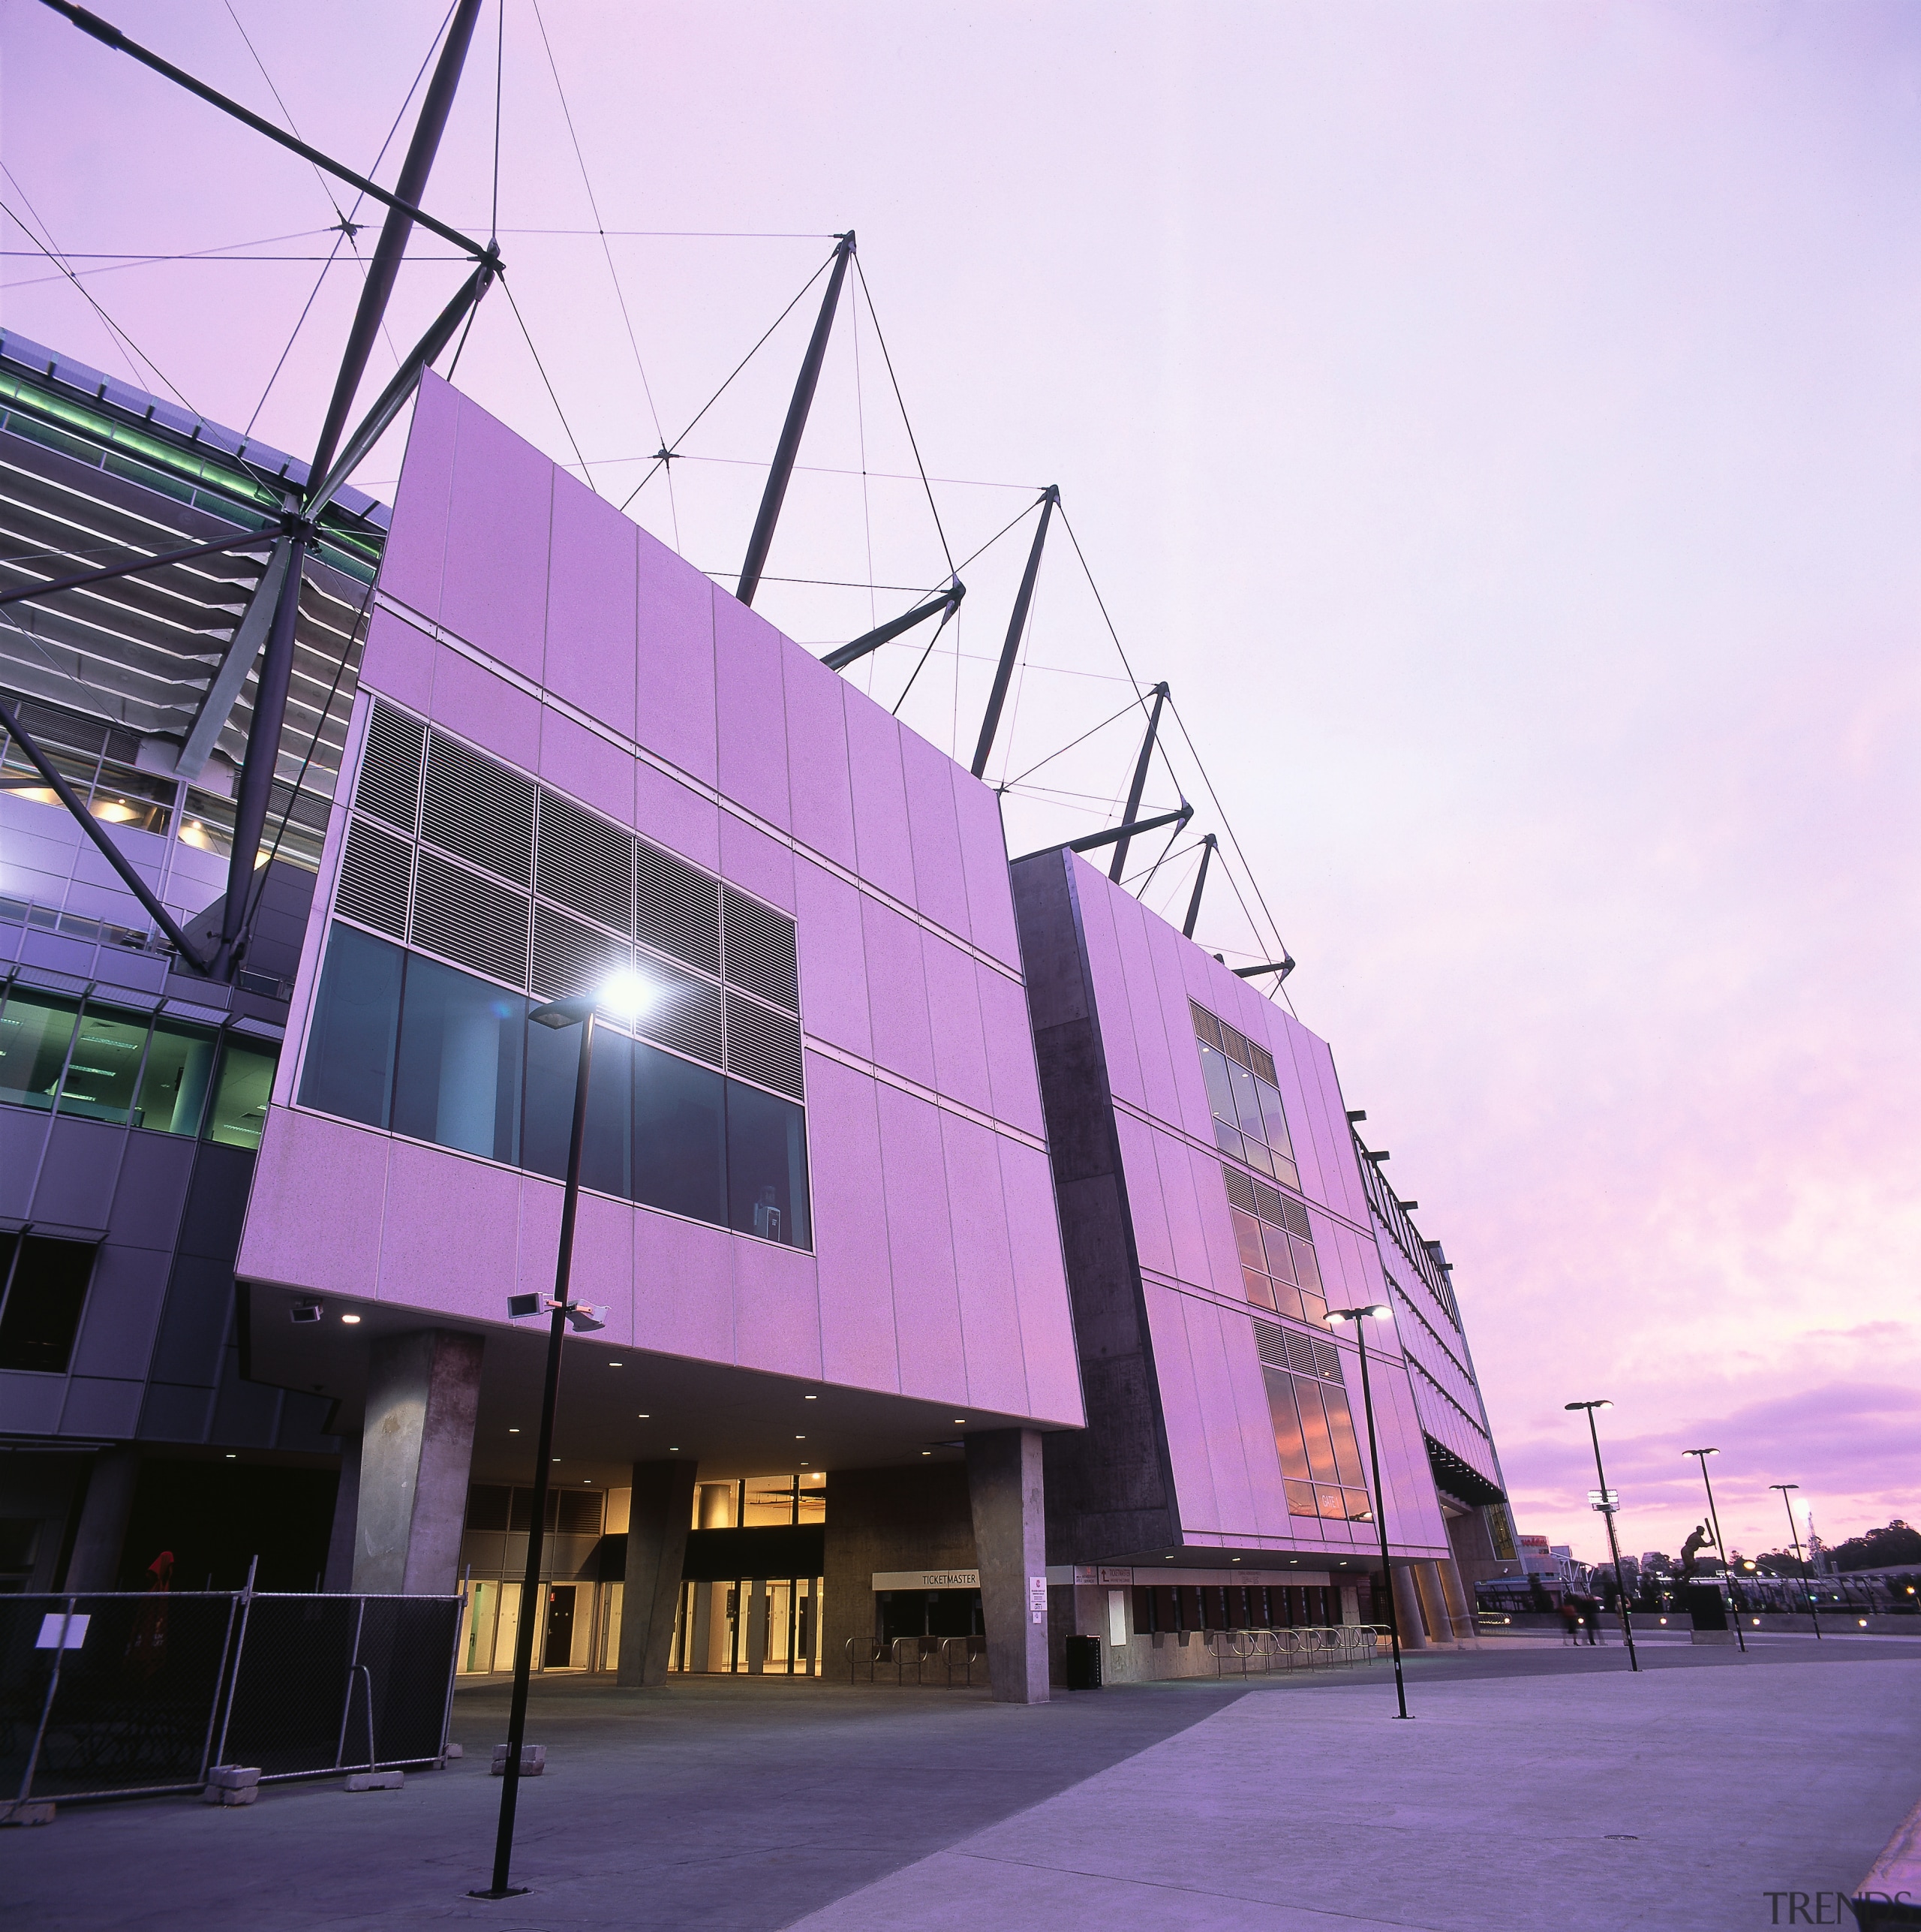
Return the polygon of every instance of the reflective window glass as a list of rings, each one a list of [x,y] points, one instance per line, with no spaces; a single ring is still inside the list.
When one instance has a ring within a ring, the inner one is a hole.
[[[392,1115],[395,1131],[458,1150],[510,1163],[516,1159],[525,999],[416,954],[409,958],[403,994]],[[570,1029],[565,1038],[570,1054],[576,1037]]]
[[[1271,1149],[1280,1154],[1291,1155],[1291,1144],[1278,1090],[1264,1081],[1256,1079],[1252,1083],[1255,1088],[1261,1117],[1263,1136]]]
[[[1309,1314],[1305,1306],[1300,1291],[1294,1285],[1284,1280],[1274,1280],[1272,1285],[1277,1311],[1296,1320],[1312,1320],[1317,1318]],[[1324,1319],[1324,1305],[1321,1305],[1320,1319]]]
[[[1198,1049],[1211,1111],[1216,1119],[1233,1125],[1238,1118],[1230,1077],[1230,1063],[1218,1049],[1203,1043]]]
[[[1264,1135],[1255,1079],[1245,1067],[1230,1063],[1229,1074],[1238,1124],[1243,1133],[1258,1142],[1264,1139]]]
[[[1249,1268],[1243,1270],[1245,1292],[1249,1303],[1270,1310],[1276,1309],[1275,1288],[1266,1275],[1257,1270]]]
[[[1269,1226],[1261,1228],[1265,1250],[1265,1265],[1269,1272],[1279,1279],[1292,1282],[1295,1278],[1295,1268],[1288,1250],[1288,1237],[1280,1230]]]
[[[80,1021],[59,1103],[61,1112],[119,1123],[128,1121],[132,1109],[137,1076],[149,1029],[147,1018],[95,1009],[89,1006]]]
[[[1323,1518],[1333,1521],[1345,1521],[1348,1513],[1345,1493],[1337,1487],[1317,1484],[1315,1491],[1318,1513]]]
[[[1349,1403],[1344,1390],[1329,1386],[1323,1389],[1334,1454],[1340,1480],[1344,1485],[1364,1487],[1360,1452],[1353,1423]]]
[[[1230,1212],[1240,1261],[1243,1267],[1264,1270],[1267,1265],[1260,1224],[1255,1217],[1231,1207]]]
[[[1217,1144],[1221,1151],[1236,1160],[1246,1160],[1246,1155],[1242,1137],[1236,1129],[1217,1118],[1213,1121]]]
[[[332,928],[307,1048],[300,1096],[302,1104],[380,1128],[389,1124],[395,1039],[399,1015],[404,955],[398,947],[338,923]]]
[[[1359,1522],[1371,1522],[1373,1519],[1371,1501],[1365,1489],[1348,1489],[1343,1492],[1348,1521]]]
[[[1294,1378],[1280,1371],[1268,1371],[1264,1378],[1267,1386],[1276,1443],[1285,1477],[1291,1481],[1308,1479],[1310,1471],[1294,1392]]]
[[[198,1135],[206,1102],[215,1055],[215,1036],[204,1029],[191,1028],[163,1017],[155,1022],[142,1075],[133,1124],[155,1131],[191,1136]]]
[[[633,1042],[624,1034],[597,1026],[591,1054],[587,1118],[582,1147],[582,1185],[624,1199],[630,1199],[633,1116],[632,1096]],[[564,1036],[577,1046],[578,1031],[569,1028]]]
[[[726,1128],[723,1079],[718,1073],[642,1044],[634,1049],[633,1198],[641,1204],[721,1226],[726,1225]]]
[[[1311,1244],[1297,1238],[1290,1238],[1290,1247],[1294,1268],[1294,1278],[1305,1290],[1320,1291],[1321,1283],[1314,1250]]]
[[[576,1028],[553,1028],[529,1021],[524,1028],[525,1076],[522,1130],[519,1165],[555,1179],[564,1178],[570,1141],[572,1114],[579,1058],[579,1036]]]
[[[727,1126],[729,1224],[738,1231],[796,1247],[810,1247],[804,1115],[800,1107],[736,1082],[727,1082]]]
[[[223,1054],[218,1085],[206,1137],[222,1144],[257,1150],[260,1145],[278,1059],[278,1052],[269,1046],[246,1043],[230,1035]]]
[[[1312,1485],[1303,1480],[1286,1480],[1284,1484],[1289,1513],[1295,1516],[1312,1517],[1318,1513]]]
[[[4,1010],[0,1010],[0,1101],[50,1110],[79,1010],[77,1003],[33,989],[16,986],[8,993]]]
[[[0,1236],[0,1369],[62,1374],[68,1369],[97,1249],[93,1245],[41,1237]]]
[[[1300,1415],[1303,1435],[1312,1476],[1318,1482],[1334,1483],[1339,1480],[1318,1383],[1303,1378],[1293,1378]]]

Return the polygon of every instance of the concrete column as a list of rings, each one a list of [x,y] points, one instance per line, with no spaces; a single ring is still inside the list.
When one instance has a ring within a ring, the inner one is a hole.
[[[110,1592],[118,1589],[120,1563],[140,1466],[140,1452],[130,1446],[101,1452],[91,1470],[73,1550],[61,1588],[71,1592]]]
[[[359,1501],[362,1438],[356,1434],[341,1437],[341,1464],[323,1577],[323,1588],[326,1592],[345,1593],[352,1590],[356,1527]]]
[[[967,1465],[994,1700],[1032,1705],[1049,1701],[1047,1596],[1042,1435],[1036,1431],[1006,1430],[972,1435],[967,1439]]]
[[[1454,1640],[1453,1621],[1446,1605],[1436,1564],[1432,1560],[1421,1560],[1409,1566],[1431,1639],[1436,1645],[1451,1646]]]
[[[620,1634],[617,1681],[623,1686],[659,1686],[666,1680],[697,1473],[694,1461],[676,1459],[633,1464]]]
[[[745,1609],[745,1649],[747,1670],[750,1674],[764,1674],[768,1645],[770,1593],[767,1581],[757,1578],[746,1581],[745,1586],[750,1594]]]
[[[1432,1564],[1443,1601],[1454,1626],[1454,1637],[1458,1644],[1473,1643],[1478,1636],[1478,1626],[1455,1562],[1451,1559],[1441,1559]]]
[[[707,1672],[712,1666],[710,1654],[713,1616],[713,1583],[702,1581],[696,1584],[692,1611],[692,1622],[687,1666],[690,1673]]]
[[[1349,1584],[1339,1585],[1340,1615],[1339,1620],[1343,1625],[1358,1625],[1362,1621],[1360,1615],[1358,1590],[1357,1586]]]
[[[1431,1642],[1423,1617],[1414,1578],[1409,1566],[1397,1563],[1390,1566],[1396,1621],[1401,1645],[1405,1651],[1429,1648]]]
[[[440,1594],[455,1589],[465,1511],[483,1347],[481,1338],[448,1330],[425,1329],[378,1339],[370,1347],[365,1419],[362,1440],[351,1587],[359,1593]]]

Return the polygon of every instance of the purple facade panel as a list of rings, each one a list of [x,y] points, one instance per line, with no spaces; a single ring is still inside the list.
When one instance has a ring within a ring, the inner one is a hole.
[[[967,1386],[966,1355],[948,1202],[939,1181],[945,1170],[939,1113],[932,1104],[884,1085],[877,1088],[894,1323],[897,1344],[901,1393],[930,1398],[964,1397]]]
[[[1374,1409],[1381,1431],[1381,1451],[1384,1482],[1387,1490],[1390,1540],[1395,1546],[1424,1547],[1445,1556],[1448,1547],[1407,1373],[1399,1364],[1383,1365],[1384,1371],[1372,1380]]]
[[[988,1130],[954,1114],[943,1112],[940,1117],[970,1404],[1003,1413],[1031,1413],[1021,1344],[1020,1312],[994,1135]]]
[[[1169,1230],[1153,1129],[1131,1114],[1117,1110],[1114,1118],[1138,1261],[1142,1268],[1172,1279],[1182,1275]]]
[[[554,695],[630,737],[635,710],[637,527],[596,493],[564,471],[555,474],[543,684]]]
[[[717,787],[723,795],[785,831],[791,823],[783,690],[783,639],[768,621],[726,594],[717,593],[714,600],[715,701],[718,736]]]
[[[822,1373],[820,1312],[814,1259],[810,1254],[767,1241],[743,1238],[732,1243],[735,1326],[735,1361],[741,1366],[813,1380]]]
[[[1209,1440],[1211,1425],[1194,1368],[1186,1320],[1186,1307],[1192,1299],[1150,1279],[1143,1285],[1171,1470],[1176,1491],[1177,1514],[1185,1541],[1218,1540],[1220,1512],[1214,1491]]]
[[[1205,1172],[1213,1166],[1172,1134],[1157,1132],[1154,1137],[1176,1275],[1186,1281],[1229,1290],[1238,1287],[1239,1277],[1231,1229],[1222,1205],[1203,1201],[1200,1191],[1212,1178],[1218,1190],[1218,1176]],[[1219,1222],[1219,1239],[1211,1239],[1210,1220]]]
[[[481,743],[522,769],[534,769],[539,759],[542,708],[537,700],[457,652],[443,649],[436,664],[431,716],[450,732]]]
[[[425,714],[431,707],[434,666],[438,652],[431,638],[387,611],[375,609],[372,613],[359,673],[361,686],[383,691],[413,711]]]
[[[636,760],[633,767],[635,797],[634,826],[652,842],[711,870],[720,869],[720,808],[712,801],[648,764]]]
[[[974,977],[986,1049],[993,1117],[1038,1137],[1045,1134],[1035,1058],[1023,986],[992,968],[974,961]]]
[[[644,1209],[633,1212],[633,1337],[636,1346],[660,1353],[717,1362],[732,1362],[734,1355],[732,1237],[726,1231]]]
[[[1190,1295],[1180,1299],[1196,1392],[1207,1422],[1210,1468],[1216,1514],[1204,1526],[1231,1541],[1239,1541],[1255,1533],[1256,1511],[1252,1474],[1239,1422],[1239,1406],[1231,1356],[1246,1362],[1251,1354],[1251,1335],[1246,1319]],[[1180,1514],[1184,1530],[1202,1527],[1201,1521],[1183,1496]]]
[[[1345,1104],[1330,1046],[1309,1034],[1318,1070],[1323,1114],[1332,1128],[1334,1145],[1327,1172],[1322,1177],[1327,1192],[1323,1197],[1355,1221],[1365,1224],[1369,1217],[1351,1130],[1345,1120]]]
[[[1074,1344],[1052,1178],[1047,1154],[1001,1136],[998,1151],[1018,1302],[1022,1351],[1031,1415],[1060,1425],[1079,1427],[1084,1420],[1078,1365]]]
[[[433,621],[439,618],[445,565],[455,449],[461,401],[457,393],[431,372],[423,377],[415,403],[395,501],[391,531],[384,546],[380,583],[386,593]]]
[[[857,868],[852,786],[849,772],[842,681],[831,672],[789,661],[785,680],[786,715],[792,835],[798,843],[851,871]]]
[[[804,858],[794,861],[795,898],[801,995],[808,1035],[867,1060],[873,1056],[860,896],[855,887]]]
[[[861,911],[874,1058],[876,1064],[931,1090],[936,1079],[921,930],[906,919],[871,899],[862,898]]]
[[[542,706],[538,775],[549,784],[624,824],[631,823],[634,812],[635,760],[621,749],[552,707]]]
[[[951,760],[910,730],[902,733],[900,743],[915,885],[915,902],[923,913],[948,931],[966,938],[971,926],[959,829],[954,805],[954,768]]]
[[[1113,898],[1116,931],[1132,1014],[1143,1106],[1158,1119],[1173,1122],[1181,1118],[1179,1091],[1174,1079],[1169,1036],[1170,1016],[1147,930],[1152,916],[1135,901],[1123,895]],[[1176,1004],[1173,1016],[1180,1022],[1176,1038],[1182,1051],[1191,1053],[1192,1026],[1187,1023],[1184,1000]]]
[[[378,1299],[471,1319],[501,1320],[507,1296],[516,1291],[522,1177],[501,1168],[395,1139],[389,1158],[377,1280]]]
[[[246,1278],[291,1284],[320,1293],[367,1296],[378,1277],[390,1141],[385,1136],[312,1115],[275,1110],[260,1149],[236,1271]]]
[[[440,621],[458,636],[528,679],[540,682],[543,667],[553,466],[544,456],[483,411],[464,403],[455,450]]]
[[[603,1339],[615,1344],[630,1345],[634,1339],[633,1210],[627,1202],[583,1191],[577,1209],[575,1247],[570,1268],[570,1294],[596,1305],[606,1325]],[[519,1286],[522,1293],[540,1287],[551,1295],[558,1244],[558,1217],[555,1213],[549,1226],[549,1207],[558,1205],[558,1190],[531,1183],[523,1187]]]
[[[1162,1004],[1176,1106],[1167,1118],[1206,1145],[1213,1142],[1211,1112],[1196,1048],[1192,1040],[1193,1028],[1186,980],[1187,957],[1195,949],[1165,922],[1156,919],[1147,921],[1147,934],[1156,970],[1156,981]]]
[[[982,1014],[977,988],[979,971],[973,958],[932,934],[923,931],[921,935],[936,1077],[933,1084],[938,1092],[982,1113],[992,1113],[993,1100]]]
[[[720,861],[719,869],[725,877],[747,891],[792,913],[795,906],[795,859],[792,848],[729,813],[723,812],[720,820]]]
[[[1101,1035],[1110,1089],[1117,1098],[1143,1106],[1137,1048],[1120,948],[1115,932],[1114,893],[1105,878],[1078,856],[1072,862],[1071,877],[1078,904],[1093,996],[1102,1019]]]
[[[869,1389],[897,1389],[900,1385],[886,1212],[880,1182],[883,1169],[876,1089],[873,1081],[819,1055],[808,1055],[806,1076],[813,1130],[812,1162],[822,1377],[828,1382]]]
[[[998,799],[991,790],[957,767],[952,775],[957,823],[960,838],[973,943],[982,951],[1011,966],[1019,966],[1020,953],[1010,895],[1006,889],[1007,852]]]
[[[901,747],[902,729],[885,712],[849,686],[843,690],[849,771],[861,876],[905,904],[914,902],[915,882]]]
[[[657,757],[708,785],[716,783],[717,769],[714,588],[644,530],[637,532],[636,703],[631,731],[636,741]]]

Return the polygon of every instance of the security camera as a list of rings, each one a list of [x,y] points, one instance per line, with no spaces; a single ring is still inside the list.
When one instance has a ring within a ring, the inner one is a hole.
[[[323,1304],[316,1302],[306,1302],[294,1304],[290,1310],[290,1320],[296,1325],[317,1323],[323,1318]]]

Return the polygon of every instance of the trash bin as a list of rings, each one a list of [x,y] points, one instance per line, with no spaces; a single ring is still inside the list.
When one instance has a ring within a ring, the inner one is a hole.
[[[1101,1639],[1093,1636],[1070,1636],[1066,1639],[1066,1672],[1067,1687],[1071,1690],[1099,1689],[1102,1687]]]

